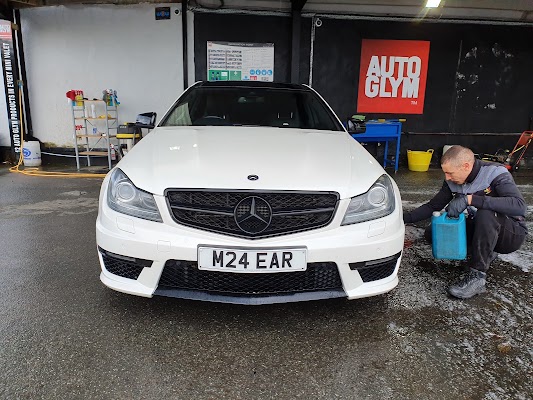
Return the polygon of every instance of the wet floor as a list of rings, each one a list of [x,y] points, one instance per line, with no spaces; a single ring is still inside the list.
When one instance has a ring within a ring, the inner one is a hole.
[[[100,284],[94,237],[100,179],[62,179],[29,177],[10,173],[0,167],[0,347],[0,399],[129,399],[148,398],[181,399],[335,399],[531,399],[533,388],[533,303],[530,292],[533,261],[533,239],[530,235],[521,251],[496,259],[488,277],[488,292],[469,301],[453,300],[446,295],[446,287],[460,276],[466,262],[432,261],[430,248],[422,238],[424,224],[408,226],[399,287],[386,295],[354,301],[335,300],[252,307],[197,302],[163,298],[145,299],[114,292]],[[405,209],[411,209],[429,199],[442,183],[441,173],[437,170],[424,173],[401,171],[394,176],[399,185]],[[533,172],[519,171],[516,180],[530,205],[528,220],[533,233]]]

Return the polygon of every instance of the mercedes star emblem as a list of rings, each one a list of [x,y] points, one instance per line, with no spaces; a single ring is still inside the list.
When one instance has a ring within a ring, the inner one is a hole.
[[[239,228],[243,231],[250,234],[257,234],[262,232],[270,225],[272,218],[272,209],[268,202],[262,198],[257,196],[251,196],[243,199],[236,205],[234,212],[235,221]]]

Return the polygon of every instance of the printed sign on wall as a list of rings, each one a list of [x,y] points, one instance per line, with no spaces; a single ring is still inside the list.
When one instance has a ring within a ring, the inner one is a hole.
[[[376,40],[362,39],[362,45],[358,97],[357,112],[378,113],[413,114],[423,114],[430,41],[393,40]]]
[[[17,161],[21,151],[21,138],[20,115],[21,110],[18,97],[19,91],[17,83],[18,79],[11,23],[9,20],[0,20],[0,36],[1,56],[4,79],[4,83],[8,118],[10,132],[12,153]]]
[[[217,42],[207,41],[207,72],[209,81],[223,80],[238,81],[246,80],[267,81],[272,82],[274,75],[274,43],[243,43]]]

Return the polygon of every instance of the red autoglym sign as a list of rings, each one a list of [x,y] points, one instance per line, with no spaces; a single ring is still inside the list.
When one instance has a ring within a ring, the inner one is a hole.
[[[376,40],[362,39],[362,45],[358,97],[357,112],[374,113],[417,114],[423,113],[430,43],[429,41],[396,40]]]

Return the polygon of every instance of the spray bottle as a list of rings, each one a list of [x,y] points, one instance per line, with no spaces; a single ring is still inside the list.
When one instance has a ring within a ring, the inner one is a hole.
[[[114,161],[116,160],[116,153],[115,148],[113,144],[110,144],[110,150],[111,160]]]

